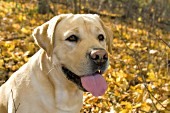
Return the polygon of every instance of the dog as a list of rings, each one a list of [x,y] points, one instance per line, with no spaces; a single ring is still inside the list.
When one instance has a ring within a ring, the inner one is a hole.
[[[89,92],[96,96],[100,96],[104,94],[107,89],[107,84],[105,80],[101,75],[106,71],[109,64],[108,53],[106,50],[111,51],[112,32],[109,28],[105,26],[103,22],[97,14],[62,14],[52,18],[52,19],[38,27],[34,29],[33,33],[32,35],[36,43],[41,49],[31,57],[30,60],[11,76],[7,82],[3,84],[0,88],[0,113],[79,113],[81,109],[82,105],[83,96],[83,92]]]

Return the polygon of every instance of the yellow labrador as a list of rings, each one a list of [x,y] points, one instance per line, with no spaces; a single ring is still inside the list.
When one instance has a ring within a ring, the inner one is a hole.
[[[110,46],[111,46],[112,31],[107,28],[100,19],[98,15],[86,14],[63,14],[53,18],[47,22],[40,26],[35,29],[33,33],[33,37],[41,49],[23,66],[11,76],[9,80],[4,84],[0,88],[0,113],[79,113],[82,106],[83,91],[87,91],[91,93],[95,96],[100,96],[104,94],[107,88],[107,84],[102,75],[108,66],[108,55],[106,51],[106,44],[108,44],[108,48],[111,52]]]

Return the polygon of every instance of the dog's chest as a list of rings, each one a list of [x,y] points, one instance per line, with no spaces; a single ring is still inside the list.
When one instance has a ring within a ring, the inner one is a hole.
[[[55,95],[56,99],[55,97],[56,101],[56,107],[63,111],[63,113],[67,113],[69,110],[69,113],[79,113],[81,108],[82,108],[83,92],[81,91],[72,92],[58,88],[60,89],[56,90],[56,97]],[[61,90],[63,91],[58,91]],[[65,111],[67,112],[64,112]]]

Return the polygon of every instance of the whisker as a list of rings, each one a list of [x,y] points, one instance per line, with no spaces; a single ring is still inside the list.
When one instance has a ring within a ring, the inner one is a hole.
[[[57,69],[55,68],[56,64],[53,64],[51,69],[48,71],[47,76],[53,69]]]
[[[48,72],[47,75],[54,69],[55,69],[54,65]]]

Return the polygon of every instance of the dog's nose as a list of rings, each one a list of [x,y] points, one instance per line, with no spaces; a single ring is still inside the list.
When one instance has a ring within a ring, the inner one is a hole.
[[[97,65],[100,66],[104,65],[107,61],[108,59],[108,55],[106,51],[107,50],[101,49],[95,49],[90,52],[90,57],[93,62]]]

